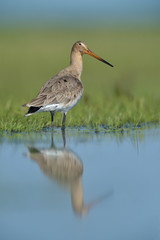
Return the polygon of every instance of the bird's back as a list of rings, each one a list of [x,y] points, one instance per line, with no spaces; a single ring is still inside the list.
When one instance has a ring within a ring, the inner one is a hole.
[[[26,106],[31,107],[40,107],[53,104],[68,104],[75,100],[76,100],[82,96],[83,90],[83,86],[81,81],[75,77],[69,74],[69,72],[62,70],[62,71],[52,78],[50,79],[43,85],[38,94],[35,98],[25,105]]]

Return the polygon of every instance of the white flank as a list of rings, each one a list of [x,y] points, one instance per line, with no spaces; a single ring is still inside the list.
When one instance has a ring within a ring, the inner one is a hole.
[[[44,112],[57,111],[58,109],[59,104],[51,104],[49,105],[43,106],[36,112]]]

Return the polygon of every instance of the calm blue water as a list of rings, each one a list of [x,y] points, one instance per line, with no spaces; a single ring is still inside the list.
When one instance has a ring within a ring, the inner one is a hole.
[[[8,136],[1,138],[0,145],[0,239],[4,240],[61,239],[93,239],[127,240],[160,239],[160,128],[154,128],[146,130],[135,130],[130,132],[105,134],[101,133],[97,134],[83,130],[71,130],[69,128],[66,132],[66,143],[65,148],[60,129],[56,129],[53,134],[53,142],[50,131],[32,134],[17,134]]]

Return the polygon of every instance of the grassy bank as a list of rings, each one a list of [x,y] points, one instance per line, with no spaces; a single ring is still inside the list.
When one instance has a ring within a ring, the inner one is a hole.
[[[67,113],[67,117],[66,126],[94,126],[103,125],[117,128],[129,124],[137,125],[141,123],[156,122],[160,123],[160,72],[159,61],[160,51],[159,46],[160,38],[160,34],[159,30],[149,29],[127,29],[113,30],[105,29],[93,31],[94,30],[58,30],[54,29],[44,30],[5,30],[1,30],[0,47],[1,56],[0,73],[0,131],[31,131],[38,130],[50,125],[50,113],[40,113],[30,117],[23,117],[27,109],[21,108],[21,105],[35,97],[43,83],[69,64],[69,58],[72,45],[76,40],[84,40],[88,45],[91,50],[114,65],[114,69],[88,56],[83,56],[83,66],[82,81],[85,89],[83,97],[76,107]],[[62,117],[60,113],[56,113],[54,120],[54,126],[60,126]]]

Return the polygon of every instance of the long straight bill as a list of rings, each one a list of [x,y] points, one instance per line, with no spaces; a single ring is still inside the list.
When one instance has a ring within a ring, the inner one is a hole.
[[[86,54],[87,54],[99,60],[112,67],[113,67],[113,65],[103,59],[95,54],[91,51],[88,49],[84,51],[85,53]]]

